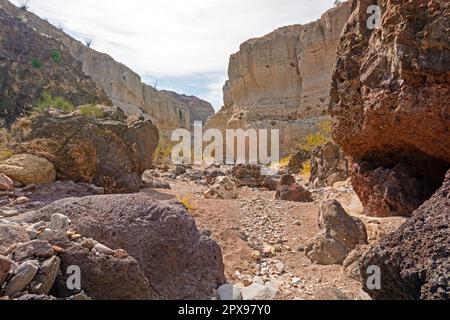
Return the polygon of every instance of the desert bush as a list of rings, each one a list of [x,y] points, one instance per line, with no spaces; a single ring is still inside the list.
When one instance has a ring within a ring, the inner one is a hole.
[[[63,97],[57,96],[58,97],[53,97],[49,92],[45,91],[44,93],[43,91],[41,98],[37,104],[35,109],[39,112],[47,111],[48,110],[52,108],[55,109],[60,110],[60,111],[69,113],[75,110],[75,106],[68,100]]]
[[[311,163],[309,160],[303,163],[303,167],[300,173],[301,176],[307,181],[308,181],[311,175]]]
[[[87,104],[79,107],[79,111],[82,116],[89,117],[100,118],[104,117],[104,111],[99,107],[95,105],[91,104]]]
[[[37,69],[41,69],[43,66],[43,64],[41,60],[37,58],[33,58],[35,59],[32,59],[31,63],[32,63],[33,68]]]
[[[318,131],[305,137],[304,141],[300,143],[297,147],[297,149],[302,149],[308,151],[312,151],[316,148],[330,141],[331,140],[332,124],[332,120],[326,120],[321,122],[317,125]]]
[[[171,158],[172,150],[175,145],[174,143],[161,139],[153,155],[153,163],[156,165],[162,165],[167,164],[171,162]]]
[[[193,206],[190,202],[188,198],[187,197],[183,197],[181,200],[181,202],[183,205],[188,211],[188,212],[192,214],[195,210]]]
[[[12,138],[10,133],[8,130],[4,128],[0,128],[0,161],[5,160],[9,158],[14,155],[14,152],[10,149],[9,144],[11,142]]]
[[[62,55],[60,51],[56,50],[54,50],[51,54],[51,56],[52,60],[56,63],[60,62],[62,59]]]

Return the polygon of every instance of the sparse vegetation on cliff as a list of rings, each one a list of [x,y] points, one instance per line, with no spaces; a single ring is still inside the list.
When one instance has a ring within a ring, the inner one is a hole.
[[[85,104],[87,105],[83,105],[78,108],[79,111],[82,116],[98,118],[102,118],[104,115],[104,111],[99,107],[95,105],[91,104]]]
[[[41,97],[40,101],[39,101],[36,106],[36,111],[41,112],[48,110],[52,108],[65,112],[70,112],[74,111],[75,107],[72,102],[71,102],[63,97],[59,96],[54,97],[51,93],[44,91],[41,96]]]

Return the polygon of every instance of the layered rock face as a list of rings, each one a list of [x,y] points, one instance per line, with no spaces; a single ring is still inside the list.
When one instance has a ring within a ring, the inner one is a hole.
[[[82,64],[70,55],[70,48],[55,40],[38,33],[23,22],[28,20],[19,9],[14,16],[3,10],[5,5],[12,6],[8,1],[0,1],[0,125],[9,125],[18,117],[31,109],[34,103],[38,100],[44,90],[54,95],[64,97],[78,105],[95,102],[108,104],[110,101],[103,90],[88,76],[83,73]]]
[[[191,119],[191,112],[203,114],[206,102],[200,100],[194,105],[190,105],[143,83],[140,76],[124,65],[116,61],[107,54],[100,53],[86,46],[32,13],[19,9],[6,0],[0,0],[0,7],[2,14],[10,19],[16,20],[15,23],[21,28],[28,28],[29,32],[24,41],[19,41],[17,37],[11,40],[16,46],[28,44],[24,51],[30,50],[29,40],[34,41],[37,34],[53,44],[50,48],[59,48],[63,45],[66,49],[64,56],[64,60],[75,61],[81,68],[83,72],[78,71],[71,74],[62,72],[56,77],[49,77],[49,79],[64,79],[64,75],[68,75],[68,79],[84,79],[89,77],[93,80],[80,88],[88,88],[87,93],[91,93],[94,89],[99,91],[98,94],[86,95],[100,98],[105,97],[107,101],[100,99],[96,101],[86,101],[86,98],[80,97],[68,89],[67,96],[62,89],[55,92],[73,99],[76,105],[92,102],[105,103],[110,100],[113,105],[120,107],[126,114],[131,115],[143,113],[155,123],[163,135],[168,136],[171,130],[178,128],[190,129]],[[37,57],[44,55],[44,59],[48,59],[49,54],[37,47],[38,53]],[[37,83],[28,75],[19,77],[29,79],[33,84]],[[15,56],[17,50],[9,52],[9,55]],[[9,28],[1,28],[6,32],[10,33]],[[7,56],[5,61],[15,61]],[[9,83],[4,87],[12,87]],[[20,16],[20,22],[15,18]],[[27,61],[27,68],[31,62]],[[38,98],[39,94],[34,96]]]
[[[158,145],[159,137],[157,128],[149,120],[139,119],[127,124],[127,117],[118,107],[105,107],[97,106],[103,115],[98,118],[83,116],[78,109],[70,114],[62,114],[57,111],[47,112],[33,118],[27,131],[20,136],[20,140],[14,148],[19,152],[27,152],[47,159],[55,165],[58,178],[91,183],[105,188],[107,192],[134,192],[139,190],[143,185],[141,178],[142,173],[152,166],[152,155]]]
[[[211,116],[215,113],[214,109],[210,103],[200,99],[194,96],[190,96],[179,94],[175,92],[171,91],[162,90],[161,92],[165,94],[182,103],[187,106],[189,110],[191,123],[193,123],[196,121],[200,121],[204,124],[208,119]]]
[[[242,44],[239,52],[231,56],[229,67],[229,79],[224,88],[224,108],[211,118],[207,127],[222,129],[231,128],[276,128],[281,129],[281,142],[284,147],[291,145],[294,138],[306,135],[316,130],[316,125],[326,114],[326,107],[329,101],[329,93],[332,72],[336,58],[336,50],[341,32],[350,14],[350,3],[344,3],[325,13],[318,21],[305,25],[295,25],[281,28],[261,38],[252,39]]]
[[[450,42],[448,36],[450,5],[447,1],[431,0],[405,1],[362,1],[353,1],[353,13],[346,27],[338,49],[338,61],[333,77],[330,106],[329,110],[334,119],[334,139],[353,160],[352,172],[353,186],[365,206],[367,214],[378,216],[409,215],[431,196],[442,183],[445,173],[450,166]],[[367,28],[367,6],[378,3],[381,9],[382,17],[380,26],[373,30]]]
[[[363,283],[367,283],[368,278],[367,269],[371,266],[378,266],[381,271],[381,290],[364,289],[375,299],[391,299],[395,300],[402,299],[408,300],[419,299],[439,299],[446,300],[450,299],[450,232],[449,228],[450,222],[450,170],[446,176],[444,184],[431,199],[424,203],[401,228],[381,241],[377,246],[370,250],[360,262],[360,271],[364,279]]]

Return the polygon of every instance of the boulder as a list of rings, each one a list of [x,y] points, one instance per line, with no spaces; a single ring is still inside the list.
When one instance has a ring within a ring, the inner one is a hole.
[[[143,185],[141,178],[142,173],[151,167],[152,155],[159,141],[158,129],[148,120],[137,120],[131,123],[127,123],[127,118],[121,110],[115,107],[96,106],[103,113],[102,117],[89,117],[81,115],[76,111],[71,114],[67,115],[54,110],[36,116],[32,119],[30,132],[22,136],[15,148],[17,150],[26,150],[30,153],[48,158],[55,164],[58,178],[80,182],[92,183],[97,186],[104,187],[107,192],[134,192],[139,190]]]
[[[225,301],[237,301],[242,300],[242,297],[241,290],[238,286],[231,284],[225,284],[218,288],[217,293],[218,296],[220,300]]]
[[[363,222],[358,219],[347,214],[338,201],[334,200],[322,202],[319,217],[319,226],[321,230],[318,235],[309,240],[305,249],[307,257],[312,261],[323,265],[338,264],[342,264],[350,252],[355,249],[358,245],[362,245],[367,244],[367,233]]]
[[[39,240],[33,240],[28,242],[20,244],[17,247],[13,252],[13,259],[16,261],[22,261],[26,259],[31,257],[42,258],[47,258],[52,257],[55,253],[53,248],[48,242]]]
[[[49,228],[52,230],[64,230],[68,228],[71,222],[69,218],[67,216],[57,213],[56,213],[51,216],[51,218]]]
[[[301,172],[304,167],[304,163],[309,160],[310,160],[311,156],[311,152],[310,152],[306,150],[300,150],[295,153],[289,160],[287,168],[293,174],[297,174]]]
[[[265,178],[262,184],[262,187],[267,189],[271,191],[276,191],[280,183],[280,177],[276,176],[269,176]]]
[[[277,189],[276,198],[278,200],[288,201],[301,202],[311,202],[313,201],[311,193],[301,186],[297,184],[294,177],[290,175],[286,175],[282,177]]]
[[[311,159],[311,173],[310,182],[311,186],[315,188],[333,186],[336,182],[345,181],[349,178],[348,162],[341,148],[335,142],[329,142],[317,148],[312,152]]]
[[[206,199],[235,199],[238,197],[239,193],[237,189],[236,185],[230,178],[226,177],[216,177],[216,183],[212,186],[203,194]]]
[[[77,289],[71,290],[67,288],[67,280],[72,274],[66,272],[70,266],[74,265],[79,267],[81,272],[81,289],[95,300],[151,300],[159,298],[159,294],[152,288],[152,284],[148,281],[138,263],[133,257],[117,258],[110,255],[106,255],[93,252],[76,244],[65,249],[59,256],[61,260],[61,267],[62,273],[57,277],[54,289],[54,294],[58,297],[67,298],[80,292]]]
[[[279,292],[268,286],[263,285],[256,283],[254,283],[249,286],[241,290],[243,300],[256,300],[263,301],[274,300]]]
[[[54,284],[57,276],[59,275],[61,261],[59,257],[53,256],[42,263],[37,274],[31,283],[29,292],[32,294],[41,295],[48,295]]]
[[[154,177],[151,171],[149,170],[148,170],[143,173],[142,178],[143,183],[144,181],[144,187],[148,188],[157,189],[171,189],[170,184],[167,182],[161,180]]]
[[[14,184],[13,180],[9,178],[9,177],[2,173],[0,173],[0,191],[10,191],[14,189]]]
[[[21,227],[20,225],[14,224],[0,224],[0,254],[6,250],[12,245],[22,242],[27,242],[31,240],[25,228]],[[8,252],[6,255],[10,253]]]
[[[412,217],[396,231],[386,237],[360,260],[360,271],[365,284],[370,276],[367,271],[370,266],[378,266],[381,270],[381,290],[371,290],[365,286],[364,290],[375,300],[412,300],[419,299],[432,300],[437,299],[446,300],[450,299],[449,273],[450,269],[450,234],[449,230],[450,212],[450,170],[443,185],[432,198],[425,202],[419,209],[415,211]]]
[[[15,272],[14,276],[9,280],[4,290],[4,296],[12,296],[21,292],[28,286],[33,279],[37,273],[39,269],[39,262],[36,260],[29,260],[24,262],[19,266]]]
[[[44,184],[54,182],[56,174],[54,165],[46,159],[29,154],[17,154],[0,163],[0,172],[6,175],[12,179],[26,185],[31,184]]]
[[[1,288],[8,275],[11,266],[13,262],[9,259],[6,257],[2,255],[0,255],[0,288]]]
[[[53,183],[35,186],[36,187],[31,190],[31,194],[28,196],[30,200],[36,203],[39,202],[39,208],[61,199],[75,197],[81,197],[93,195],[101,194],[100,188],[98,188],[90,184],[84,183],[76,183],[72,181],[56,181]]]
[[[370,246],[365,245],[362,245],[358,246],[348,255],[343,263],[344,272],[347,276],[348,277],[354,280],[362,283],[363,279],[361,273],[360,274],[359,262],[360,258],[366,254],[370,249]]]
[[[257,188],[261,187],[265,177],[261,175],[261,166],[257,165],[249,164],[243,165],[245,164],[241,164],[233,167],[231,171],[231,174],[238,188],[245,186],[252,188]]]
[[[353,2],[353,12],[342,35],[338,49],[338,58],[333,77],[329,111],[333,118],[333,138],[352,160],[351,173],[353,185],[365,208],[366,214],[374,216],[409,216],[441,186],[446,172],[450,166],[449,111],[450,87],[449,83],[450,57],[449,42],[447,32],[450,13],[448,1],[437,0],[397,1],[379,0],[378,4],[382,10],[382,17],[377,28],[367,28],[367,11],[371,1],[359,0]]]
[[[139,266],[153,288],[161,298],[172,299],[202,299],[209,298],[212,294],[213,290],[225,282],[224,271],[221,249],[215,242],[208,237],[200,235],[192,216],[180,205],[158,201],[145,194],[94,196],[77,199],[66,199],[58,201],[36,212],[24,216],[24,220],[32,222],[44,220],[49,221],[53,213],[58,212],[66,215],[71,219],[73,228],[83,236],[93,238],[111,248],[120,248],[125,250],[139,262]],[[73,255],[72,262],[76,264],[76,255]],[[64,238],[57,241],[64,246]],[[64,257],[60,256],[64,265]]]

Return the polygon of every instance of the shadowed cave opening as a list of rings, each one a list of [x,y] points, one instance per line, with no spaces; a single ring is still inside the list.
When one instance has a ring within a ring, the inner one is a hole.
[[[354,178],[355,190],[367,205],[367,210],[369,215],[381,216],[409,216],[425,202],[430,199],[433,195],[442,185],[444,181],[446,173],[450,168],[450,163],[441,159],[431,156],[415,148],[406,149],[388,152],[383,151],[374,153],[356,162],[358,164],[356,178]]]

